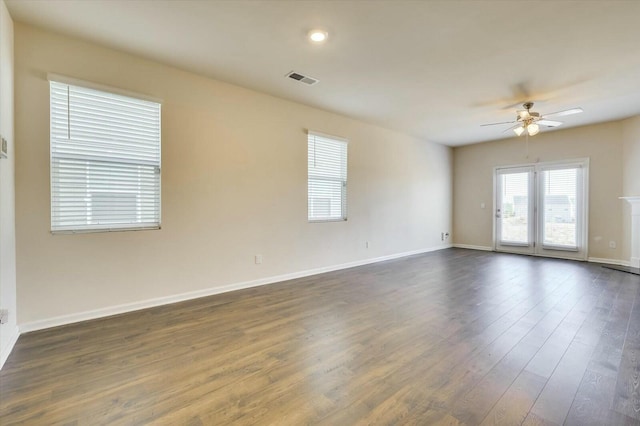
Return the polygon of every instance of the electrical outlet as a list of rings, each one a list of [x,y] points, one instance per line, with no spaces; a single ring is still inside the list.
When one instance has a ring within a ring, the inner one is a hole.
[[[8,313],[9,315],[8,309],[0,309],[0,324],[6,324],[8,321]]]
[[[259,255],[255,255],[255,264],[262,264],[263,259],[262,255],[258,254]]]
[[[366,241],[365,243],[365,247],[368,249],[370,246],[369,241]]]
[[[609,244],[609,248],[612,249],[616,249],[617,246],[615,241],[610,241]]]

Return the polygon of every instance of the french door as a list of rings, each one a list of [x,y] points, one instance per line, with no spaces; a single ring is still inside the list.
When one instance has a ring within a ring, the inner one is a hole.
[[[494,241],[496,250],[507,252],[585,260],[587,255],[587,225],[588,159],[562,163],[542,163],[524,166],[496,168],[495,173]]]

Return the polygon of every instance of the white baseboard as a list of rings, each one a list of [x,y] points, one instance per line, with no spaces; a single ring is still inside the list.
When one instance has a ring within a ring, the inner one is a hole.
[[[630,262],[617,259],[598,258],[592,257],[590,257],[586,260],[589,262],[606,264],[622,266],[630,266]]]
[[[488,246],[466,245],[468,244],[453,244],[453,247],[458,248],[468,249],[486,251],[493,251],[493,248]]]
[[[46,319],[25,323],[19,325],[20,333],[26,333],[43,329],[125,313],[158,306],[190,300],[222,293],[259,286],[305,277],[318,274],[370,264],[443,249],[450,248],[451,244],[444,244],[440,246],[422,249],[340,264],[275,276],[267,277],[255,280],[242,282],[211,288],[129,303]]]
[[[9,356],[15,345],[20,335],[19,327],[15,326],[13,328],[11,336],[8,343],[6,347],[4,347],[0,353],[0,370],[1,370]]]
[[[593,257],[588,257],[587,261],[589,262],[607,264],[623,266],[630,266],[630,262],[622,260],[616,259],[599,258]],[[488,251],[493,251],[493,248],[486,246],[481,246],[462,244],[453,244],[453,247],[458,248],[477,250]]]

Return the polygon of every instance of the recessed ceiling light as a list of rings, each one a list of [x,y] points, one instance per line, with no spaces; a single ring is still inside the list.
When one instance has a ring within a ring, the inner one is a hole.
[[[308,36],[311,42],[318,44],[325,42],[329,34],[325,31],[316,29],[309,32]]]

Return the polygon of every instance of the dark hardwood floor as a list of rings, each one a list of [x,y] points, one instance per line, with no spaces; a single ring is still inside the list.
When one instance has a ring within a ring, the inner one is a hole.
[[[349,425],[355,424],[538,425],[640,425],[640,277],[585,263],[457,249],[450,249],[201,299],[23,335],[0,374],[0,424],[130,425],[299,424]]]

